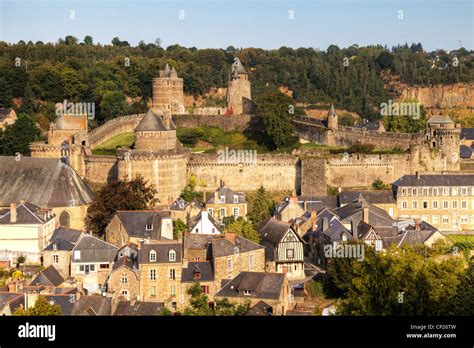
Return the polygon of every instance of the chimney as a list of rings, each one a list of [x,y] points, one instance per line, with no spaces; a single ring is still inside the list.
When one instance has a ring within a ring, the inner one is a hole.
[[[323,217],[322,222],[322,231],[324,231],[328,229],[329,225],[329,221],[328,217]]]
[[[226,233],[225,236],[226,239],[234,245],[235,245],[236,241],[236,234],[234,233]]]
[[[419,218],[415,218],[414,220],[415,224],[415,229],[416,231],[420,231],[421,229],[421,224],[420,226],[421,220]]]
[[[15,281],[11,281],[13,282],[8,283],[8,292],[13,293],[17,292],[17,285]]]
[[[351,221],[351,227],[353,238],[356,242],[358,239],[358,225],[353,221]]]
[[[138,240],[137,245],[137,250],[141,250],[142,242],[141,240]]]
[[[182,268],[188,268],[188,260],[187,258],[183,258],[182,261]]]
[[[368,206],[363,206],[363,221],[368,224],[369,222],[369,210]]]
[[[10,222],[12,223],[16,223],[17,221],[17,204],[15,203],[11,203],[10,206]]]
[[[420,179],[420,176],[419,171],[416,171],[415,175],[416,173],[416,178],[419,179]]]

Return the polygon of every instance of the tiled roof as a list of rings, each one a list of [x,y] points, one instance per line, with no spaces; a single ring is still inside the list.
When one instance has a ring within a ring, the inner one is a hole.
[[[111,315],[111,303],[112,297],[107,297],[96,295],[91,295],[89,296],[81,296],[79,300],[75,302],[74,308],[72,314],[73,315],[93,315],[91,316],[100,315],[107,315],[105,316]]]
[[[461,145],[460,148],[460,157],[462,158],[466,158],[468,159],[472,157],[473,151],[471,148],[465,145]]]
[[[24,307],[25,295],[22,293],[0,292],[0,309],[2,309],[6,306],[8,306],[11,313],[12,313],[23,304]]]
[[[449,174],[443,175],[420,175],[418,179],[416,175],[405,175],[400,178],[393,183],[394,187],[413,186],[474,186],[474,175],[461,175]]]
[[[291,228],[289,224],[282,222],[278,220],[273,217],[270,217],[260,223],[257,227],[257,229],[262,237],[262,240],[266,240],[274,244],[278,244],[286,234],[289,229]]]
[[[272,315],[272,310],[273,312],[272,306],[263,301],[259,301],[244,314],[246,316],[268,316]]]
[[[72,243],[64,240],[60,238],[56,238],[43,250],[47,251],[51,251],[55,250],[64,251],[68,251],[73,249],[75,244]]]
[[[37,206],[44,208],[64,207],[85,205],[91,203],[93,199],[93,195],[88,187],[71,167],[63,163],[60,159],[48,158],[22,157],[20,161],[16,161],[14,157],[0,156],[0,194],[0,206],[8,206],[13,202],[18,202],[22,199],[32,203]]]

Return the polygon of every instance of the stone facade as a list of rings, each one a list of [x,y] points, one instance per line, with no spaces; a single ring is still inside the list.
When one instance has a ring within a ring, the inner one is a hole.
[[[128,301],[139,300],[140,291],[140,280],[138,271],[125,266],[120,266],[112,271],[108,279],[108,292],[112,293],[112,298],[113,302],[120,300],[124,300]]]
[[[43,250],[43,267],[47,268],[52,265],[61,275],[65,279],[71,275],[70,269],[71,261],[71,251],[65,250]]]
[[[248,75],[238,58],[235,58],[231,73],[231,77],[228,83],[227,96],[227,105],[229,113],[238,115],[244,113],[245,100],[251,100],[251,87],[250,82],[248,79]]]
[[[213,261],[214,263],[214,274],[216,285],[220,288],[221,281],[225,279],[233,279],[241,272],[245,271],[254,272],[265,272],[265,250],[263,247],[259,249],[246,252],[236,252],[235,254],[219,257],[214,257]]]
[[[164,70],[160,70],[159,77],[153,79],[153,106],[164,110],[168,110],[174,114],[185,114],[183,86],[184,86],[183,79],[178,77],[176,70],[174,68],[170,69],[169,65],[167,64]]]

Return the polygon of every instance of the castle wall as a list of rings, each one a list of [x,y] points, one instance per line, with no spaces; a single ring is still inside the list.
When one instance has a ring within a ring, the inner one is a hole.
[[[133,132],[136,127],[141,120],[145,114],[137,114],[135,115],[131,115],[118,117],[111,120],[96,128],[89,133],[88,140],[88,144],[92,149],[100,145],[109,139],[116,135],[129,132]]]
[[[327,194],[327,181],[325,172],[326,170],[326,158],[313,158],[305,158],[301,160],[301,196],[323,196]]]
[[[87,180],[94,183],[108,183],[118,179],[117,158],[114,156],[99,156],[95,155],[93,156],[86,156],[85,161],[85,171]]]
[[[218,163],[218,155],[200,154],[192,154],[187,167],[187,174],[188,178],[192,175],[196,176],[198,184],[197,190],[207,189],[218,187],[221,179],[234,190],[247,191],[258,189],[262,185],[269,191],[299,190],[300,186],[300,165],[297,157],[289,155],[257,155],[257,159],[256,164],[248,163]]]
[[[173,119],[178,128],[181,127],[189,128],[200,127],[218,127],[226,131],[243,130],[248,127],[252,120],[253,116],[249,115],[222,115],[173,115]]]

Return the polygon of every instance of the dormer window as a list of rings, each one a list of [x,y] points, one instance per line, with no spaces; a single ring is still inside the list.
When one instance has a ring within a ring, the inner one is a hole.
[[[250,296],[251,295],[251,291],[247,290],[244,290],[243,293],[245,296]]]
[[[151,224],[146,224],[145,228],[147,232],[148,231],[151,231],[153,229],[153,225]]]
[[[57,250],[57,244],[55,243],[53,243],[53,250]]]
[[[225,203],[225,196],[223,195],[219,197],[219,203]]]
[[[343,242],[347,241],[347,236],[344,232],[342,235],[342,241],[345,241]]]
[[[150,250],[149,257],[149,261],[152,262],[156,262],[156,251],[152,250],[151,252]]]
[[[238,196],[237,195],[233,195],[233,203],[238,203],[239,201]]]
[[[73,254],[74,254],[73,257],[74,255],[74,260],[80,260],[81,256],[81,254],[80,250],[75,250]]]
[[[176,261],[176,254],[175,250],[170,250],[169,253],[169,261],[172,262]]]
[[[201,273],[200,269],[196,267],[193,272],[193,278],[196,279],[200,279],[201,277]]]

